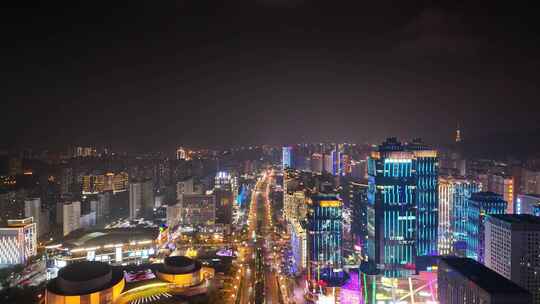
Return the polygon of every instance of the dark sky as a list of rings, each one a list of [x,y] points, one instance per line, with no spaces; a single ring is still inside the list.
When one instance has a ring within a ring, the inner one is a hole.
[[[46,2],[40,7],[2,8],[1,96],[3,116],[0,120],[2,146],[23,145],[106,144],[121,148],[154,149],[185,145],[213,146],[268,142],[275,143],[320,140],[379,140],[386,136],[422,136],[434,144],[451,140],[457,122],[461,123],[465,138],[476,138],[500,132],[521,132],[528,129],[539,129],[540,38],[536,12],[525,5],[507,2],[501,7],[469,4],[476,1],[449,1],[451,5],[438,4],[434,1],[342,1],[256,0],[196,1],[110,1],[107,5],[85,0],[85,6],[68,2],[67,6]]]

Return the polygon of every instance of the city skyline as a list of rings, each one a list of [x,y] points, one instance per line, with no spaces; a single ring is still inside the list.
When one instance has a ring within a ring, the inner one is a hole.
[[[5,43],[9,46],[3,59],[3,105],[10,115],[0,123],[5,135],[2,145],[101,144],[136,150],[142,147],[171,148],[178,143],[197,146],[221,146],[231,144],[277,143],[322,140],[352,140],[378,142],[391,133],[401,137],[422,137],[435,144],[451,142],[456,126],[460,124],[465,139],[477,139],[492,135],[496,141],[503,134],[524,134],[523,129],[538,131],[535,115],[539,110],[537,80],[539,42],[534,15],[523,6],[505,7],[470,4],[428,5],[419,1],[397,4],[386,1],[370,4],[346,1],[336,5],[321,1],[246,1],[218,5],[205,1],[183,1],[146,5],[133,2],[123,7],[102,7],[92,4],[65,6],[23,7],[8,9]]]
[[[2,10],[1,102],[0,137],[0,303],[5,304],[173,304],[464,304],[540,304],[540,72],[540,24],[537,14],[528,3],[478,3],[469,1],[245,0],[226,1],[178,0],[174,1],[85,2],[9,3]]]

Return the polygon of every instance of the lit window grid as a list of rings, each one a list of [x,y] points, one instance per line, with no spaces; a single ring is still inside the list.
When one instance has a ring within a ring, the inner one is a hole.
[[[333,270],[342,268],[342,212],[341,207],[320,207],[315,204],[310,214],[308,221],[309,231],[310,263],[312,279],[317,278],[320,272],[320,277],[329,280],[336,279],[342,274]]]

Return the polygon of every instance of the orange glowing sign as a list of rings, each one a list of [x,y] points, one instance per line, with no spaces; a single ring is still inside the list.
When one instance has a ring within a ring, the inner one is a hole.
[[[340,207],[342,204],[342,202],[338,200],[327,200],[323,201],[320,201],[319,204],[320,207]]]

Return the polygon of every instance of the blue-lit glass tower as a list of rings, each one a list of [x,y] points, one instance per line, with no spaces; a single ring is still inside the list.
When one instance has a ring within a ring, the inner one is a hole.
[[[467,257],[471,258],[483,263],[484,253],[484,225],[486,216],[497,214],[506,214],[507,202],[502,199],[502,196],[492,192],[479,192],[471,195],[467,203],[467,221],[465,226],[466,228],[466,245],[467,243],[466,253]]]
[[[389,138],[374,151],[368,161],[368,174],[369,178],[367,215],[368,219],[368,240],[366,246],[369,260],[373,260],[387,277],[404,277],[413,274],[415,270],[417,256],[437,255],[438,205],[438,164],[436,151],[429,149],[418,141],[408,145],[403,145],[395,138]]]
[[[439,204],[438,197],[438,161],[437,152],[429,148],[418,139],[414,139],[407,147],[407,150],[413,151],[413,167],[415,170],[416,186],[417,228],[417,256],[436,256],[438,252],[438,208]]]
[[[463,183],[457,186],[454,195],[454,200],[453,211],[451,217],[453,224],[454,231],[453,235],[456,241],[466,241],[466,224],[468,220],[468,202],[472,194],[479,192],[481,188],[479,184],[475,182],[469,183]]]
[[[394,138],[390,138],[379,147],[368,160],[368,173],[369,177],[368,194],[368,242],[367,247],[368,259],[375,262],[382,271],[384,276],[391,277],[401,277],[413,274],[417,252],[416,247],[416,177],[414,173],[412,153],[404,151],[404,146]]]
[[[338,150],[337,146],[336,149],[335,149],[331,151],[332,165],[332,174],[335,175],[341,175],[342,169],[342,153]]]
[[[331,195],[319,194],[321,195],[312,196],[310,200],[307,218],[307,224],[308,268],[308,277],[310,281],[323,281],[330,285],[340,285],[346,276],[342,268],[342,201],[335,195]]]
[[[459,256],[466,256],[459,248],[463,250],[466,248],[466,224],[468,220],[467,208],[468,200],[472,194],[481,191],[481,184],[473,180],[469,180],[464,178],[446,177],[439,177],[439,241],[439,255],[447,255],[452,253]]]
[[[283,169],[290,168],[294,168],[294,158],[293,147],[289,146],[284,146],[282,149],[282,163]]]
[[[345,197],[349,199],[349,206],[352,210],[352,218],[351,229],[355,240],[354,244],[360,247],[364,251],[365,251],[366,247],[366,242],[368,234],[367,227],[368,227],[367,218],[367,195],[368,185],[354,182],[350,181],[348,186],[349,190],[349,193],[347,193],[343,196],[345,201]],[[364,257],[366,252],[361,252]]]

